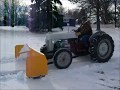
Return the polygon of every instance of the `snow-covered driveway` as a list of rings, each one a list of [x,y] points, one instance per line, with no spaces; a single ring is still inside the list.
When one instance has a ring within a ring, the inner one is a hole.
[[[18,71],[15,69],[14,64],[14,46],[17,44],[27,44],[31,47],[39,51],[39,48],[44,44],[45,34],[33,33],[29,32],[27,28],[23,27],[15,27],[13,31],[9,31],[13,29],[11,28],[0,27],[0,73],[0,90],[9,89],[7,90],[14,89],[16,90],[21,89],[21,90],[25,89],[29,90],[29,89],[33,90],[37,89],[41,90],[45,89],[50,90],[60,89],[68,90],[72,90],[76,89],[81,90],[85,89],[86,90],[120,90],[120,29],[110,28],[102,28],[102,30],[109,34],[113,37],[115,44],[115,49],[113,57],[111,58],[109,62],[105,63],[95,63],[91,61],[89,56],[79,57],[73,60],[73,62],[69,68],[63,70],[59,70],[54,67],[54,65],[50,65],[49,67],[49,71],[48,75],[40,79],[27,79],[25,75],[25,71],[24,70]],[[10,72],[7,72],[7,71],[9,67]],[[94,28],[93,28],[94,30],[96,29]],[[7,29],[9,28],[10,30]],[[5,73],[3,72],[6,71]]]

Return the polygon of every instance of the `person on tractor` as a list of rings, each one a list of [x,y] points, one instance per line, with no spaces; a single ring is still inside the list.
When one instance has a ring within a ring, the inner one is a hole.
[[[86,18],[88,17],[82,17],[82,22],[80,26],[77,30],[74,30],[76,35],[77,37],[78,35],[78,39],[83,42],[84,45],[87,49],[89,46],[89,39],[92,34],[92,30],[90,22],[91,21]]]

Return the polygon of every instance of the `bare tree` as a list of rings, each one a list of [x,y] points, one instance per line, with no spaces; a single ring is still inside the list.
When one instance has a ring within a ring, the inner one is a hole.
[[[100,15],[101,19],[104,24],[108,24],[111,20],[113,20],[112,14],[110,10],[111,7],[113,3],[113,0],[99,0],[100,5],[100,9],[99,12],[100,10]],[[87,8],[91,8],[91,12],[94,13],[96,13],[97,9],[96,10],[97,6],[97,0],[68,0],[75,3],[79,3],[79,6],[82,7]]]
[[[0,0],[0,27],[2,25],[3,19],[3,2],[4,1]]]

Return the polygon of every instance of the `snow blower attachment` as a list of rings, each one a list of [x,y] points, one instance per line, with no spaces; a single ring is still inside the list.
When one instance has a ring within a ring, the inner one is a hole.
[[[16,59],[19,58],[22,54],[26,55],[26,60],[25,58],[26,62],[26,75],[28,78],[32,78],[39,77],[47,75],[48,71],[48,70],[47,60],[44,54],[42,53],[40,53],[34,50],[27,45],[16,45],[15,48],[15,57]]]

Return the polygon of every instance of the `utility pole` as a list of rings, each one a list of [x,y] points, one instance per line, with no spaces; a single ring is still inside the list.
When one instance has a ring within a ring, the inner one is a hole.
[[[14,27],[14,0],[12,0],[11,9],[11,26]]]
[[[116,28],[117,18],[116,14],[117,12],[116,13],[117,5],[117,0],[114,0],[115,6],[115,26]]]
[[[99,14],[100,16],[99,12],[100,6],[99,0],[97,0],[97,31],[100,31],[100,19],[99,16],[100,18]]]

